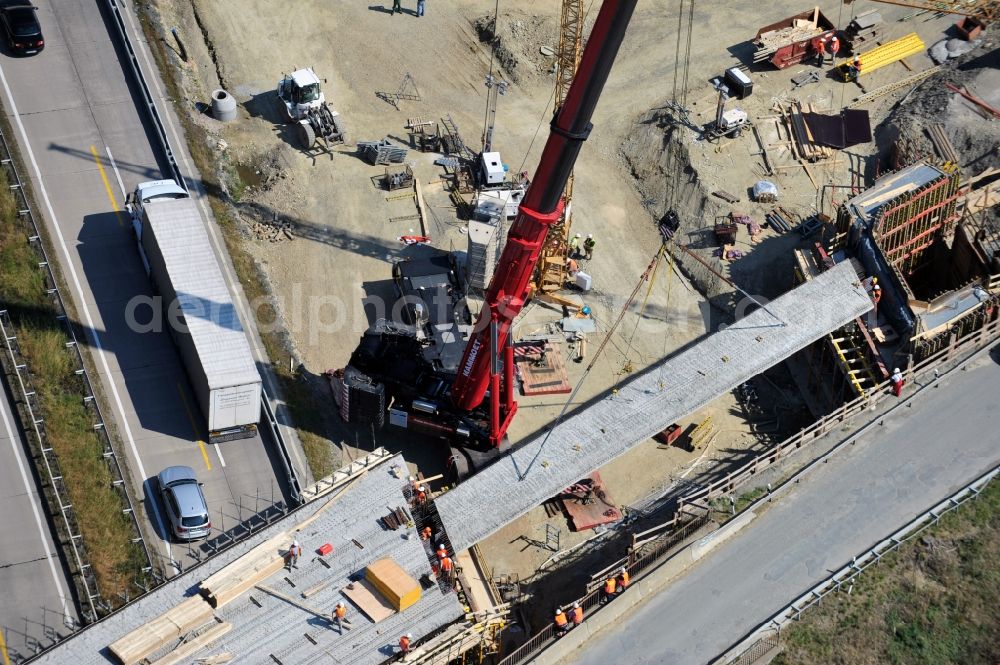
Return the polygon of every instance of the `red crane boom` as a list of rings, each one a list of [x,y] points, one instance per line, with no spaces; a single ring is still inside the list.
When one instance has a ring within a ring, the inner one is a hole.
[[[550,133],[534,176],[508,234],[508,238],[485,297],[485,304],[464,353],[452,391],[452,402],[460,410],[471,411],[481,404],[489,389],[491,400],[491,444],[498,446],[518,406],[513,398],[513,351],[508,334],[513,321],[526,303],[530,282],[549,228],[561,215],[563,192],[582,145],[592,129],[591,118],[623,39],[637,0],[606,0],[600,10],[565,101],[552,121]],[[501,372],[503,376],[503,404],[501,404]],[[500,349],[505,349],[502,368],[500,361]]]

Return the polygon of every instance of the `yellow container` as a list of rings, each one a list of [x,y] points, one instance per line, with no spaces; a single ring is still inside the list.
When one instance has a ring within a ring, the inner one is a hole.
[[[391,558],[383,558],[369,565],[365,571],[365,579],[374,586],[396,611],[401,611],[415,604],[421,598],[421,588],[418,582],[411,577]]]

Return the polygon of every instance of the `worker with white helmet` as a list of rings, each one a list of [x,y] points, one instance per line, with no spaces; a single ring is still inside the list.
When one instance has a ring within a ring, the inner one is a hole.
[[[408,633],[400,638],[399,643],[400,655],[404,656],[410,652],[412,643],[413,637],[412,633]]]
[[[581,237],[582,237],[580,233],[576,233],[569,241],[569,256],[572,258],[579,258],[580,254]]]
[[[427,499],[427,489],[425,485],[420,485],[417,489],[415,496],[413,498],[415,504],[420,505],[424,504]]]
[[[289,571],[293,568],[297,568],[297,563],[302,553],[302,548],[297,539],[293,539],[293,541],[289,548],[287,555],[287,560]]]
[[[335,608],[334,614],[334,618],[339,630],[340,634],[343,634],[344,630],[344,623],[350,624],[350,621],[346,619],[346,605],[342,602],[338,602]]]
[[[627,567],[623,566],[620,570],[617,579],[617,593],[620,594],[626,590],[630,583],[630,576]]]
[[[579,603],[580,602],[573,602],[572,610],[570,614],[573,626],[574,627],[578,626],[583,620],[583,610]]]
[[[904,379],[901,371],[898,367],[893,369],[893,373],[890,378],[890,381],[892,385],[893,394],[898,397],[901,395],[901,391],[904,384]]]
[[[583,243],[584,253],[585,253],[584,258],[588,260],[592,259],[594,249],[596,245],[596,241],[594,238],[593,234],[588,234],[586,238]]]
[[[556,637],[560,637],[565,634],[568,628],[568,620],[561,608],[557,608],[554,617],[554,625]]]

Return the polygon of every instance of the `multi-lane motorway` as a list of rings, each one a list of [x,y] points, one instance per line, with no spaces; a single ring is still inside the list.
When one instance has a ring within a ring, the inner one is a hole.
[[[35,653],[36,647],[42,648],[67,635],[77,619],[69,582],[52,538],[50,528],[25,449],[23,435],[14,416],[6,382],[0,381],[0,523],[4,535],[0,537],[0,656],[0,663],[17,662]]]
[[[138,332],[126,324],[127,303],[135,296],[152,296],[152,289],[139,258],[130,226],[123,211],[125,194],[140,181],[170,177],[123,58],[112,37],[112,25],[103,3],[90,0],[36,2],[46,41],[45,51],[29,58],[0,57],[0,94],[25,162],[35,198],[49,234],[69,292],[63,295],[75,305],[78,322],[83,326],[108,409],[105,414],[119,437],[132,475],[134,494],[141,500],[151,527],[150,549],[169,572],[173,561],[184,567],[192,562],[186,547],[169,544],[164,538],[162,506],[151,498],[151,479],[165,466],[182,464],[193,467],[202,481],[215,528],[230,528],[244,517],[274,498],[281,500],[284,487],[272,443],[259,437],[217,445],[207,445],[204,422],[168,332]],[[219,252],[217,231],[209,230]]]

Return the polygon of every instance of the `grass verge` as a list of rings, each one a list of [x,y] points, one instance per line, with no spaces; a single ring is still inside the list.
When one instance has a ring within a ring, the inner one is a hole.
[[[796,665],[802,663],[876,663],[936,665],[946,663],[991,664],[1000,662],[1000,614],[996,611],[1000,600],[1000,527],[1000,482],[993,481],[978,498],[945,515],[940,522],[863,574],[858,580],[851,594],[831,594],[822,604],[807,611],[801,620],[782,632],[783,652],[772,662],[777,665]]]
[[[248,301],[254,303],[259,321],[274,321],[279,315],[269,300],[271,295],[266,278],[257,262],[247,249],[230,207],[238,198],[239,188],[224,187],[219,174],[227,170],[211,147],[215,143],[203,128],[194,122],[186,108],[178,106],[178,113],[187,146],[207,192],[212,213],[220,228],[234,267]],[[318,479],[331,474],[340,464],[329,441],[318,433],[326,430],[324,414],[332,410],[332,400],[320,398],[312,384],[295,374],[287,365],[292,345],[287,332],[279,326],[268,326],[268,330],[259,332],[275,377],[298,432],[311,473]],[[178,73],[183,70],[164,49],[165,39],[156,31],[161,23],[148,4],[139,7],[146,17],[140,22],[171,100],[185,99]],[[239,182],[238,176],[230,168],[230,176]]]
[[[99,591],[106,602],[115,605],[119,594],[128,591],[132,581],[140,577],[145,560],[140,547],[132,542],[132,526],[122,510],[122,502],[112,485],[112,475],[103,457],[104,445],[93,427],[94,421],[83,401],[85,387],[82,377],[76,374],[77,362],[74,352],[66,346],[67,336],[56,320],[56,310],[45,292],[45,281],[35,249],[29,244],[27,229],[17,213],[17,204],[4,173],[0,170],[0,276],[0,304],[8,310],[21,353],[25,359],[47,438],[58,462],[68,499],[72,505]]]
[[[728,496],[722,496],[712,499],[709,504],[712,508],[711,519],[720,524],[724,524],[740,513],[748,506],[766,494],[767,490],[764,488],[756,488],[742,494],[735,498],[735,503],[731,502]]]

